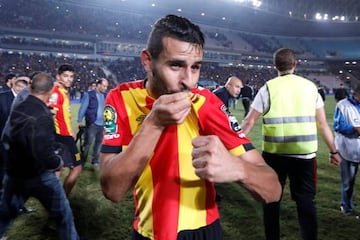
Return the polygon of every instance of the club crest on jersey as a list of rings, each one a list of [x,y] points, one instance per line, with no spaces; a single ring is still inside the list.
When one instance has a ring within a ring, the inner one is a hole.
[[[114,108],[110,105],[105,105],[103,114],[104,124],[105,134],[113,134],[117,132],[116,120],[117,116]]]
[[[52,93],[49,99],[49,104],[51,105],[55,105],[57,102],[58,98],[58,94],[57,93],[53,93],[53,95]]]
[[[236,132],[240,132],[241,128],[240,125],[237,120],[235,116],[231,114],[227,107],[224,104],[223,106],[222,104],[221,109],[227,116],[229,121],[229,125],[232,130]]]

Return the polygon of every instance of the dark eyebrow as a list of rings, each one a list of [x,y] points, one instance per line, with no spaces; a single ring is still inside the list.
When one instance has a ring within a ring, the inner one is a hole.
[[[186,61],[184,60],[174,59],[172,60],[171,60],[166,61],[170,64],[177,64],[182,65],[186,63]],[[193,65],[198,65],[203,63],[202,59],[201,61],[198,61],[192,64]]]
[[[186,61],[177,59],[170,59],[172,60],[168,60],[167,63],[169,64],[173,64],[184,65],[182,64],[186,63]]]

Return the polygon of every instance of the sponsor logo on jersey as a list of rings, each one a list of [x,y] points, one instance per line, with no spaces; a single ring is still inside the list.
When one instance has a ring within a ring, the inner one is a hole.
[[[118,134],[105,134],[104,137],[105,140],[108,140],[120,138],[120,134],[116,133]]]
[[[227,107],[224,104],[223,106],[222,104],[221,109],[227,116],[229,121],[229,125],[232,130],[238,133],[239,132],[241,131],[241,127],[237,120],[235,116],[231,114]],[[240,135],[239,133],[239,137],[241,137]]]

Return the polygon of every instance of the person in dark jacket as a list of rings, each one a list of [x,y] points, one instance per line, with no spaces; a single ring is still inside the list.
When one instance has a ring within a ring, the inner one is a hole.
[[[4,190],[0,200],[0,239],[12,221],[18,215],[18,210],[30,196],[38,199],[49,212],[57,227],[59,239],[74,240],[79,239],[74,223],[71,208],[60,181],[54,173],[63,166],[62,156],[63,151],[59,144],[55,141],[55,128],[52,114],[46,104],[48,102],[54,84],[51,76],[45,73],[39,73],[34,78],[30,88],[30,94],[24,101],[14,108],[10,116],[10,132],[8,140],[9,147],[8,158],[5,165]]]
[[[104,126],[103,115],[104,103],[108,86],[109,84],[107,79],[101,78],[96,83],[96,88],[85,93],[82,99],[78,114],[78,121],[79,129],[84,126],[82,122],[83,117],[85,116],[86,125],[84,147],[81,153],[81,158],[84,165],[87,159],[89,150],[92,143],[94,141],[92,157],[91,163],[95,166],[99,165],[99,157],[101,145],[103,137],[103,124]]]
[[[16,75],[11,73],[10,73],[6,75],[4,81],[5,82],[4,85],[0,86],[0,92],[8,91],[11,90],[13,83],[15,83],[16,79]]]
[[[241,88],[241,91],[239,96],[242,100],[242,102],[244,109],[244,119],[248,113],[250,109],[250,105],[254,95],[253,94],[253,90],[249,85],[249,81],[247,81],[245,85]]]
[[[17,94],[24,88],[27,86],[27,81],[19,78],[15,82],[10,90],[3,92],[0,93],[0,135],[2,135],[3,130],[10,113],[12,103]],[[2,181],[4,174],[4,165],[7,158],[7,152],[5,148],[2,139],[0,142],[0,194],[3,190]]]

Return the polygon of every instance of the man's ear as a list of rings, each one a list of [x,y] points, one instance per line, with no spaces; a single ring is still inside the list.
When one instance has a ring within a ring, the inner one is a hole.
[[[296,60],[293,64],[293,68],[296,69],[297,65],[298,62]]]
[[[152,71],[151,64],[152,58],[150,52],[148,50],[144,49],[145,50],[142,50],[140,57],[141,57],[141,61],[143,65],[146,72],[150,72]]]

